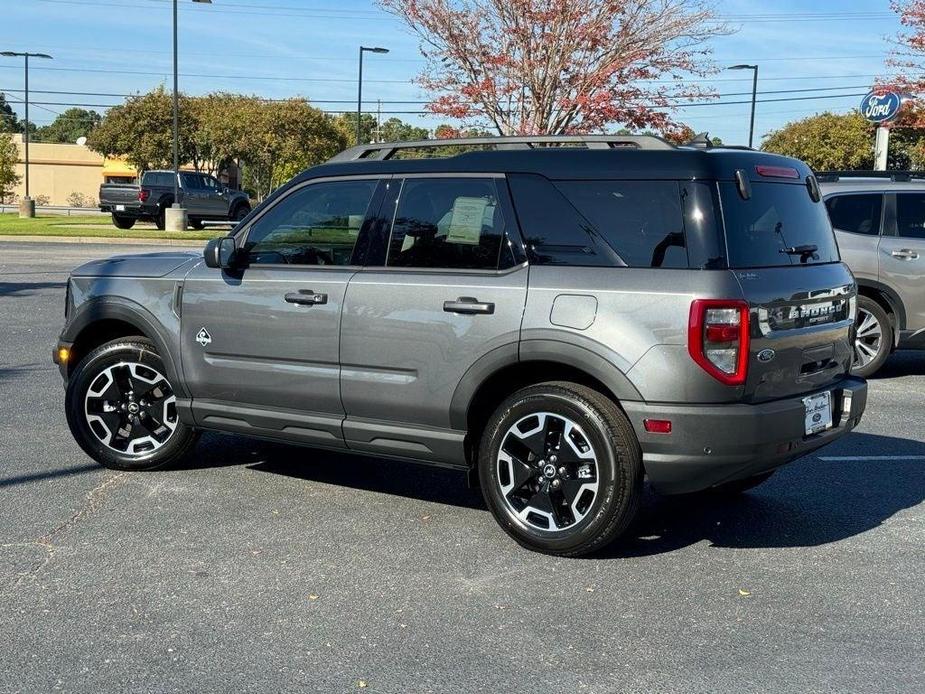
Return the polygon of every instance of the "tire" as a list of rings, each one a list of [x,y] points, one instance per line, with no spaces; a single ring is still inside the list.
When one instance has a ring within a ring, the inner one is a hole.
[[[115,213],[112,213],[112,221],[115,227],[119,229],[126,230],[133,228],[136,222],[136,218],[120,216]]]
[[[892,350],[894,336],[892,324],[884,308],[870,297],[858,296],[857,305],[856,330],[852,371],[855,375],[866,378],[871,376],[882,367]]]
[[[748,478],[732,481],[718,485],[708,490],[707,493],[726,497],[736,496],[756,487],[766,481],[773,476],[774,470],[768,472],[759,474]]]
[[[144,337],[128,337],[111,341],[95,349],[79,362],[69,380],[65,400],[67,422],[76,441],[88,455],[106,467],[119,470],[151,470],[175,464],[189,452],[198,439],[198,432],[179,421],[172,389],[165,376],[166,369],[153,344]],[[133,417],[135,422],[128,426]]]
[[[166,207],[170,205],[160,205],[156,214],[154,218],[154,222],[157,229],[162,231],[165,230],[166,224],[165,215],[166,217]]]
[[[249,205],[245,203],[240,203],[235,207],[230,216],[230,221],[238,222],[244,219],[251,211],[251,209]]]
[[[205,228],[203,221],[198,219],[189,220],[189,225],[192,229],[197,230],[201,230]]]
[[[550,382],[522,389],[503,402],[489,419],[480,443],[478,461],[480,482],[485,502],[503,529],[524,548],[560,556],[578,556],[590,553],[610,543],[627,529],[639,509],[643,477],[640,448],[630,423],[615,403],[590,388],[567,382]]]

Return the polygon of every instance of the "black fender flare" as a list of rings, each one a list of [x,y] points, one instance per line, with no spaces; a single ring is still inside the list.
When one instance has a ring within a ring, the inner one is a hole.
[[[511,366],[533,362],[555,362],[586,373],[606,386],[618,401],[623,400],[639,401],[643,399],[639,392],[623,372],[615,365],[592,350],[574,343],[550,339],[532,339],[501,346],[485,354],[469,367],[456,387],[451,402],[449,415],[451,428],[462,430],[468,429],[468,412],[470,404],[481,386],[500,371]]]
[[[905,329],[906,323],[906,311],[904,303],[898,293],[888,286],[878,281],[866,279],[857,279],[859,294],[862,287],[872,289],[879,292],[885,297],[897,318],[897,324],[894,338],[894,342],[898,341],[900,331]]]
[[[176,394],[180,397],[188,397],[178,365],[170,348],[171,341],[152,313],[142,305],[126,298],[106,296],[90,299],[79,307],[74,315],[68,322],[61,336],[62,341],[73,343],[88,329],[92,329],[93,324],[103,320],[118,320],[135,326],[141,334],[149,339],[154,343],[167,371],[167,376]]]

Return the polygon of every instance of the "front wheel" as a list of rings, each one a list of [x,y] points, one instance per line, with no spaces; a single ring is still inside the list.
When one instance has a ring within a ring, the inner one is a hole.
[[[166,369],[153,344],[142,336],[114,340],[95,349],[79,363],[69,380],[66,395],[66,414],[69,427],[76,441],[87,454],[106,467],[122,470],[149,470],[174,464],[187,454],[198,438],[198,433],[179,420],[174,389],[166,376]]]
[[[892,325],[886,312],[880,304],[866,296],[858,296],[852,372],[856,375],[866,378],[872,375],[881,368],[891,352],[893,341],[893,332]]]
[[[479,451],[479,476],[485,501],[503,529],[525,548],[563,556],[580,556],[601,548],[626,530],[638,510],[642,491],[641,449],[629,422],[614,402],[594,390],[573,383],[555,382],[524,388],[507,399],[492,415],[483,435]]]

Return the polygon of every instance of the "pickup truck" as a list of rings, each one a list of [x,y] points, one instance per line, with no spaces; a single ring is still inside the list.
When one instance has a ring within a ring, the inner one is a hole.
[[[120,229],[131,229],[137,221],[153,221],[159,230],[165,228],[165,210],[175,202],[174,171],[145,171],[140,178],[140,184],[102,184],[99,194],[101,211],[111,213],[114,226]],[[243,192],[229,189],[212,176],[195,172],[180,172],[179,177],[179,201],[187,210],[189,224],[195,229],[202,229],[204,220],[239,221],[249,214],[251,210],[248,196]]]

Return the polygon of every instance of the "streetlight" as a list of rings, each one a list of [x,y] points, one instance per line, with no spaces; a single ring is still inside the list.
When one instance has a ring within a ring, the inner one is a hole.
[[[173,144],[174,194],[173,210],[169,216],[171,223],[167,223],[168,214],[165,210],[165,228],[177,231],[184,231],[186,227],[186,212],[180,203],[179,190],[179,117],[178,94],[178,0],[173,0]],[[193,3],[211,4],[213,0],[192,0]]]
[[[753,137],[756,102],[757,89],[758,69],[757,65],[740,64],[726,68],[730,70],[742,70],[749,69],[753,71],[753,85],[751,109],[751,113],[749,133],[749,141],[748,146],[753,147]]]
[[[390,49],[379,47],[368,47],[360,46],[359,53],[358,97],[357,110],[356,137],[356,144],[359,145],[361,138],[361,122],[362,100],[362,82],[363,60],[363,53],[368,52],[380,54],[388,53]]]
[[[25,196],[20,205],[20,217],[35,217],[35,202],[30,198],[29,181],[29,130],[30,126],[29,115],[29,58],[54,59],[49,54],[41,53],[2,51],[0,55],[7,57],[24,57],[25,70],[24,101],[25,106],[24,149]]]

